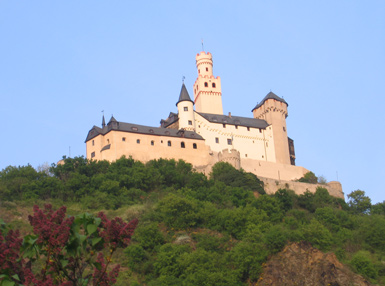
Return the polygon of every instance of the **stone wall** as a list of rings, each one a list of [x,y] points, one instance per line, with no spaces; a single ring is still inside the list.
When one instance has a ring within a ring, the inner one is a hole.
[[[330,195],[339,198],[345,199],[344,194],[342,190],[342,186],[339,182],[335,181],[330,182],[326,184],[314,184],[306,183],[291,181],[278,180],[267,178],[261,177],[257,177],[264,182],[264,188],[267,194],[273,194],[280,189],[290,189],[294,191],[298,195],[302,194],[308,191],[315,194],[317,188],[320,187],[327,189]]]

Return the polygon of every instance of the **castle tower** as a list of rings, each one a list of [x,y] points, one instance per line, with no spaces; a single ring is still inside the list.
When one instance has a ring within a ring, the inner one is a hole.
[[[194,116],[193,103],[183,82],[178,102],[176,104],[178,108],[179,125],[179,129],[183,129],[191,131],[195,131],[195,120]]]
[[[287,133],[286,122],[286,118],[288,115],[287,106],[288,108],[288,103],[283,99],[278,96],[272,92],[269,92],[262,101],[261,103],[257,104],[255,108],[252,110],[254,118],[261,119],[265,120],[268,124],[272,126],[273,130],[274,143],[276,159],[277,163],[287,164],[291,164],[289,148],[289,141]]]
[[[203,50],[201,53],[196,55],[196,64],[198,71],[198,77],[194,84],[194,94],[195,110],[198,112],[216,114],[223,114],[222,102],[222,98],[220,77],[213,77],[213,66],[212,55],[208,51],[207,55]]]

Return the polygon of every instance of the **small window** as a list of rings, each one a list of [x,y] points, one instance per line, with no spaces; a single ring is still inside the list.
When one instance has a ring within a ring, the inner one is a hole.
[[[140,139],[138,139],[136,140],[137,144],[140,144]]]
[[[248,157],[247,153],[246,155],[245,153],[245,157]]]
[[[167,143],[170,148],[172,146],[171,141],[168,141]]]
[[[193,149],[197,149],[197,144],[195,143],[193,143]]]
[[[266,147],[268,147],[268,142],[266,142]]]
[[[198,73],[200,74],[200,69],[198,69]]]
[[[184,111],[188,111],[188,107],[184,107]]]
[[[205,87],[208,87],[208,83],[206,81],[204,84]]]
[[[149,129],[150,134],[151,133],[154,133],[154,130],[153,129]]]
[[[110,142],[109,138],[108,140],[107,138],[107,144],[111,143]]]
[[[153,147],[154,145],[154,141],[152,139],[151,144]]]
[[[181,148],[185,148],[185,143],[183,142],[181,142]]]
[[[286,132],[286,128],[284,127],[283,126],[283,131]]]
[[[122,141],[125,142],[126,140],[126,138],[124,137],[122,137]]]
[[[206,71],[208,71],[208,67],[206,67]]]
[[[215,143],[219,143],[219,138],[217,136],[215,139]]]
[[[190,119],[188,122],[188,125],[192,125],[192,121]]]
[[[130,128],[134,131],[138,131],[138,129],[139,128],[135,127]]]
[[[228,145],[232,145],[232,139],[228,138],[230,139],[227,139],[227,141]]]
[[[262,129],[260,128],[259,127],[259,132],[262,133]]]
[[[235,125],[235,129],[238,129],[238,125]]]
[[[163,143],[163,140],[161,140],[161,143]]]
[[[247,127],[247,131],[250,131],[250,127]]]
[[[91,154],[91,158],[94,158],[95,156],[95,152],[92,152]]]
[[[223,128],[226,128],[226,124],[223,124]]]
[[[216,84],[214,83],[212,83],[212,87],[215,88],[216,88]]]
[[[94,140],[92,140],[92,146],[94,146]]]

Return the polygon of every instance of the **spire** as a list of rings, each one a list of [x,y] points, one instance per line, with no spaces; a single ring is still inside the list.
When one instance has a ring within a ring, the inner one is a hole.
[[[103,113],[102,122],[102,128],[104,128],[106,124],[105,122],[105,118]]]
[[[182,86],[178,102],[177,101],[176,105],[179,105],[177,104],[183,101],[189,101],[193,103],[193,102],[190,97],[184,83],[183,82]]]

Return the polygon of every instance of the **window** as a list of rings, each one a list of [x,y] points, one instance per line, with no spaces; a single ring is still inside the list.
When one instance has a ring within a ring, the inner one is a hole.
[[[124,137],[122,137],[122,141],[125,142],[126,140],[126,138]]]
[[[216,86],[216,84],[214,83],[212,83],[212,87],[215,88]]]
[[[248,157],[247,153],[246,155],[245,153],[245,157]]]
[[[94,158],[95,156],[95,152],[92,152],[91,154],[91,158]]]
[[[223,128],[226,128],[226,124],[223,124]]]
[[[139,128],[135,127],[130,128],[134,131],[138,131],[138,129]]]
[[[208,67],[206,67],[206,71],[208,71]]]
[[[215,143],[219,143],[219,138],[217,136],[215,139]]]
[[[151,144],[153,147],[154,145],[154,141],[152,139]]]
[[[184,107],[184,111],[188,111],[188,107]]]
[[[197,149],[197,144],[195,143],[193,143],[193,149]]]
[[[111,143],[110,142],[109,138],[108,140],[107,138],[107,144]]]
[[[247,131],[250,131],[250,127],[247,127]]]
[[[200,69],[198,69],[198,73],[200,74]]]
[[[268,147],[268,142],[266,142],[266,147]]]
[[[183,142],[181,142],[181,148],[185,148],[185,143]]]
[[[188,120],[188,125],[192,125],[192,121],[190,120]]]
[[[259,132],[262,133],[262,129],[260,128],[259,127]]]
[[[204,84],[205,87],[208,87],[208,83],[206,81]]]
[[[168,141],[167,143],[170,148],[172,146],[171,141]]]
[[[286,132],[286,128],[284,127],[283,126],[283,131]]]
[[[232,145],[232,139],[228,138],[230,139],[227,139],[227,141],[228,145]]]
[[[138,139],[136,140],[137,144],[140,144],[140,139]]]
[[[238,125],[235,125],[235,129],[238,129]]]
[[[94,146],[94,140],[92,140],[92,146]]]

